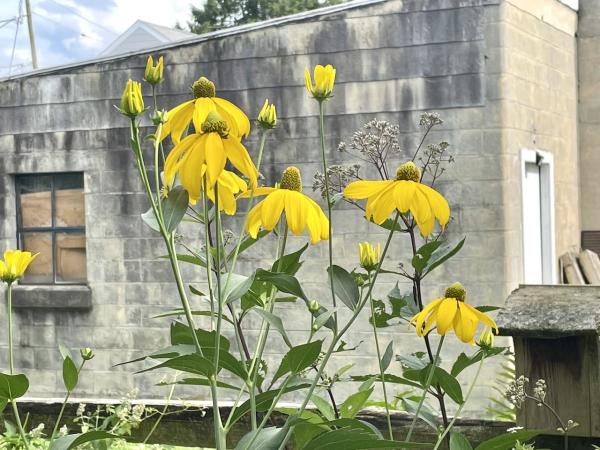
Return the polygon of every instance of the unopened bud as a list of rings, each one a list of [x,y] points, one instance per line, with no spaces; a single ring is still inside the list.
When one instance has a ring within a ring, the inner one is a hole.
[[[92,359],[95,356],[91,348],[82,348],[84,349],[80,349],[80,354],[82,358],[84,361],[88,361]]]
[[[314,313],[319,311],[320,307],[320,304],[315,300],[311,300],[308,305],[309,311]]]

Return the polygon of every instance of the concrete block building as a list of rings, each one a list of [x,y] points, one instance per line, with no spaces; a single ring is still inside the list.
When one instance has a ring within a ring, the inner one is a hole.
[[[338,68],[334,99],[327,103],[325,122],[330,163],[352,163],[335,148],[374,117],[398,125],[403,158],[411,154],[423,135],[418,125],[421,112],[438,112],[445,122],[427,137],[429,142],[449,141],[455,162],[437,185],[453,207],[448,239],[468,238],[464,249],[429,282],[426,295],[438,295],[443,286],[460,279],[468,289],[471,303],[501,305],[509,292],[520,283],[555,283],[558,279],[557,258],[565,251],[581,247],[581,232],[600,230],[596,123],[600,122],[597,59],[600,52],[599,1],[581,0],[579,9],[557,0],[359,0],[337,6],[217,32],[160,47],[11,77],[0,82],[0,248],[20,244],[43,253],[28,279],[16,288],[18,367],[32,378],[30,397],[55,397],[62,392],[57,345],[94,347],[97,355],[83,375],[79,396],[96,397],[117,396],[136,386],[144,397],[163,397],[155,375],[132,375],[132,368],[113,365],[167,344],[169,320],[150,317],[178,305],[160,238],[144,225],[140,216],[148,207],[130,152],[128,122],[113,109],[128,78],[141,79],[148,54],[165,56],[166,78],[160,87],[159,103],[169,108],[189,98],[189,85],[202,75],[215,81],[219,95],[232,100],[254,118],[266,97],[277,105],[281,121],[266,149],[262,172],[271,184],[288,164],[300,166],[308,193],[313,175],[320,167],[317,106],[304,90],[303,69],[328,62]],[[357,264],[357,242],[384,240],[383,230],[367,223],[356,209],[340,205],[333,220],[335,262],[350,269]],[[326,246],[312,246],[306,253],[307,261],[300,274],[312,298],[328,299]],[[355,345],[362,341],[351,360],[361,369],[376,371],[370,327],[365,316],[347,341]],[[406,326],[384,329],[385,340],[394,338],[396,353],[409,353],[422,344]],[[264,264],[273,251],[268,240],[240,262],[241,273]],[[307,318],[299,307],[285,306],[289,335],[300,338]],[[391,265],[408,261],[409,245],[400,239],[393,244]],[[483,405],[494,377],[492,366],[475,393]],[[185,267],[186,283],[202,285],[203,275],[196,267]],[[244,323],[251,341],[259,326],[257,317]],[[285,346],[276,344],[268,358],[280,358]],[[252,153],[257,150],[256,132],[245,142]],[[397,280],[383,279],[380,296]],[[301,246],[303,239],[291,239],[290,248]],[[339,357],[333,364],[347,364],[349,356]],[[0,348],[6,348],[6,337],[1,333]],[[0,352],[0,367],[5,367],[4,352]],[[455,351],[470,350],[453,343]]]

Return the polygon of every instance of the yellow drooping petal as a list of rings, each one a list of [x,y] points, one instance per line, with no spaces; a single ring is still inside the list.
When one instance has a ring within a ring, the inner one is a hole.
[[[306,227],[306,221],[307,211],[310,205],[303,201],[304,194],[293,191],[287,191],[285,198],[285,208],[287,224],[294,235],[301,235]]]
[[[457,311],[458,309],[457,301],[453,299],[444,299],[440,304],[437,313],[437,330],[440,335],[444,335],[451,327]]]
[[[236,168],[250,180],[250,186],[253,187],[257,186],[258,172],[246,148],[236,139],[226,139],[223,144],[223,147],[227,157]]]
[[[217,111],[227,120],[231,128],[230,132],[235,134],[238,137],[246,137],[249,135],[251,127],[249,119],[245,113],[233,103],[225,99],[217,97],[212,98],[217,108]]]
[[[358,200],[368,198],[378,194],[384,189],[395,182],[391,180],[377,181],[365,181],[361,180],[350,183],[344,190],[344,197],[351,199],[356,199]]]
[[[181,136],[188,127],[192,119],[194,108],[194,101],[190,100],[181,104],[167,112],[167,121],[163,126],[163,130],[161,136],[162,139],[171,134],[171,138],[174,144],[178,144],[181,140]]]
[[[261,217],[263,228],[272,231],[279,221],[284,209],[286,192],[283,190],[277,190],[266,197],[261,203],[263,203]]]
[[[202,130],[202,126],[207,119],[209,113],[214,111],[218,113],[217,108],[212,98],[200,97],[202,98],[197,98],[194,102],[193,118],[193,122],[196,132],[200,132]]]
[[[222,138],[216,133],[207,133],[206,135],[205,148],[208,181],[208,185],[212,187],[216,183],[218,178],[224,170],[227,158],[225,152]]]

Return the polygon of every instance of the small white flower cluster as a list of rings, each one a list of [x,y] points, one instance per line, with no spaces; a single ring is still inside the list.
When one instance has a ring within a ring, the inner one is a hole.
[[[544,379],[540,379],[536,381],[535,386],[533,390],[533,393],[535,398],[540,400],[540,401],[537,406],[541,406],[541,402],[544,402],[546,396],[547,386],[547,385]]]
[[[524,376],[519,376],[517,379],[510,383],[507,389],[506,394],[507,399],[517,408],[521,408],[523,403],[526,399],[526,387],[529,382],[528,378]]]

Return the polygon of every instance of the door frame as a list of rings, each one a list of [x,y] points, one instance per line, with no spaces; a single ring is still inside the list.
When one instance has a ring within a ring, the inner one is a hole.
[[[548,210],[550,213],[548,218],[543,213],[541,218],[542,230],[542,272],[543,284],[556,284],[558,273],[558,264],[556,256],[555,227],[555,204],[554,181],[554,158],[551,152],[529,149],[521,149],[521,213],[522,267],[522,277],[525,278],[524,253],[525,249],[524,240],[525,194],[525,189],[526,163],[536,163],[540,168],[540,203],[541,211]],[[545,236],[544,230],[548,230],[548,236]]]

